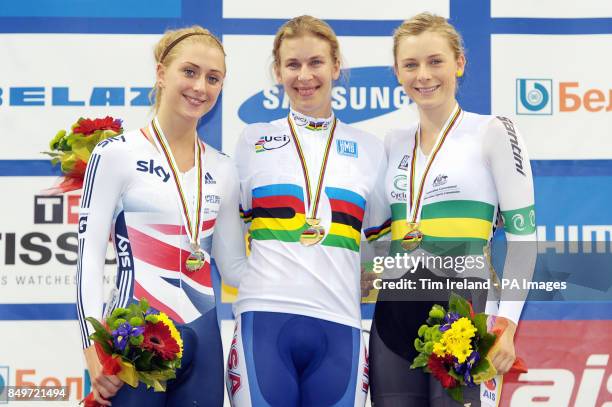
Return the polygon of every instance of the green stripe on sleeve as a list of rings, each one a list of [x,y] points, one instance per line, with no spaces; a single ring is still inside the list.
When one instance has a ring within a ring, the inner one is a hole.
[[[528,235],[536,232],[534,204],[526,207],[518,209],[505,211],[501,211],[505,231],[511,234],[518,235]]]

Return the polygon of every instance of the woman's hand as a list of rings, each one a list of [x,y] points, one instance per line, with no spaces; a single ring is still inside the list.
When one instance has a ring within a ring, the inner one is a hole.
[[[374,288],[373,283],[378,277],[377,273],[371,272],[366,272],[362,267],[361,272],[361,297],[364,298],[369,296],[371,290]]]
[[[490,358],[493,365],[497,369],[498,374],[502,375],[508,372],[511,368],[516,358],[514,343],[514,337],[517,326],[514,322],[502,317],[496,317],[496,322],[493,331],[503,331],[498,336],[497,340],[490,353]]]
[[[99,404],[108,406],[112,405],[108,399],[114,396],[123,385],[123,381],[114,375],[104,375],[102,366],[99,360],[94,344],[84,350],[85,357],[91,381],[92,392],[93,392],[95,399]]]

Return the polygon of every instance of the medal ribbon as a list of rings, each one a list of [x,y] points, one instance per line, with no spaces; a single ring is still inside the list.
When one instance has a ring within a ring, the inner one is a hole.
[[[181,213],[186,232],[188,233],[191,246],[199,246],[199,236],[202,225],[201,211],[202,201],[202,146],[197,136],[195,138],[194,163],[197,169],[197,175],[194,181],[194,189],[196,193],[196,204],[190,216],[189,207],[185,194],[183,184],[179,175],[180,172],[172,154],[170,148],[156,116],[151,123],[150,130],[159,151],[161,151],[166,159],[174,180],[178,195],[178,199],[182,209]]]
[[[419,187],[415,195],[416,161],[416,157],[420,142],[420,125],[415,134],[415,141],[412,154],[411,164],[409,170],[410,191],[409,198],[406,203],[407,207],[407,215],[411,214],[407,219],[409,223],[416,223],[419,215],[425,180],[433,162],[454,125],[457,121],[462,110],[457,103],[455,107],[447,120],[441,131],[438,135],[433,149],[429,156],[423,173],[419,182]]]
[[[300,143],[293,123],[289,115],[287,119],[288,121],[290,130],[302,168],[304,176],[307,196],[307,204],[310,211],[306,210],[308,216],[309,211],[310,215],[309,219],[315,219],[321,194],[326,167],[338,119],[334,118],[328,137],[320,170],[315,193],[314,201],[312,200],[311,185],[307,166],[302,147]]]

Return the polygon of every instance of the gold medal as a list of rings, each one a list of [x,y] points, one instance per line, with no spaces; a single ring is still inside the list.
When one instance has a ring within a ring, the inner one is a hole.
[[[419,224],[415,222],[408,222],[409,232],[402,238],[401,247],[408,251],[412,251],[419,247],[423,238],[423,234],[418,228]]]
[[[461,113],[460,107],[456,104],[453,111],[437,137],[433,148],[425,165],[423,172],[420,176],[420,180],[417,180],[416,166],[417,156],[420,140],[420,125],[415,134],[415,139],[410,166],[407,170],[408,171],[407,178],[409,181],[409,195],[406,201],[406,211],[408,231],[402,239],[401,245],[405,250],[410,251],[414,250],[420,246],[424,236],[420,229],[420,214],[426,178],[432,165],[444,142],[450,133],[453,127],[456,123]]]
[[[320,219],[307,218],[306,222],[309,226],[300,236],[300,243],[306,246],[314,245],[320,242],[324,238],[325,232],[324,228],[320,224]]]
[[[337,122],[337,119],[334,118],[330,132],[328,137],[320,170],[316,188],[314,192],[314,197],[311,189],[311,185],[305,158],[298,138],[292,122],[291,116],[287,118],[290,130],[303,171],[306,196],[306,222],[308,225],[307,229],[302,232],[299,239],[300,243],[305,246],[312,246],[322,241],[325,236],[325,229],[320,225],[321,219],[317,218],[316,216],[323,186],[324,176]],[[310,211],[310,216],[307,215]]]

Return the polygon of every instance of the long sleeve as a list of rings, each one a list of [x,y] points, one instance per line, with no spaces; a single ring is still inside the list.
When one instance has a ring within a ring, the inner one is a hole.
[[[239,214],[238,207],[240,196],[240,189],[238,175],[233,163],[228,163],[227,167],[225,191],[217,217],[212,249],[212,254],[219,268],[224,281],[228,284],[235,287],[239,286],[240,279],[245,270],[247,262],[242,224]]]
[[[238,200],[240,216],[245,224],[244,231],[246,234],[248,231],[248,227],[252,219],[252,203],[250,181],[251,175],[249,170],[250,164],[247,136],[250,127],[246,127],[241,135],[237,143],[234,158],[238,173],[239,187],[239,202]]]
[[[537,254],[534,197],[532,173],[529,159],[524,142],[513,123],[508,118],[498,117],[489,122],[486,132],[483,152],[491,170],[495,183],[508,246],[503,272],[503,279],[532,280]],[[506,289],[502,294],[497,314],[518,323],[527,293],[526,291],[519,292],[515,290],[511,292]]]
[[[385,197],[385,178],[387,167],[387,156],[381,144],[381,152],[377,152],[372,162],[376,168],[376,175],[374,184],[366,200],[366,210],[363,228],[365,237],[368,241],[381,240],[385,240],[383,237],[389,234],[391,227],[391,213],[390,206]]]
[[[79,214],[78,233],[77,294],[77,310],[82,339],[83,347],[88,347],[92,344],[88,337],[92,332],[84,318],[88,317],[101,318],[103,306],[103,276],[105,260],[113,218],[125,181],[124,167],[128,161],[122,159],[122,151],[112,143],[97,146],[92,153],[86,170]]]

